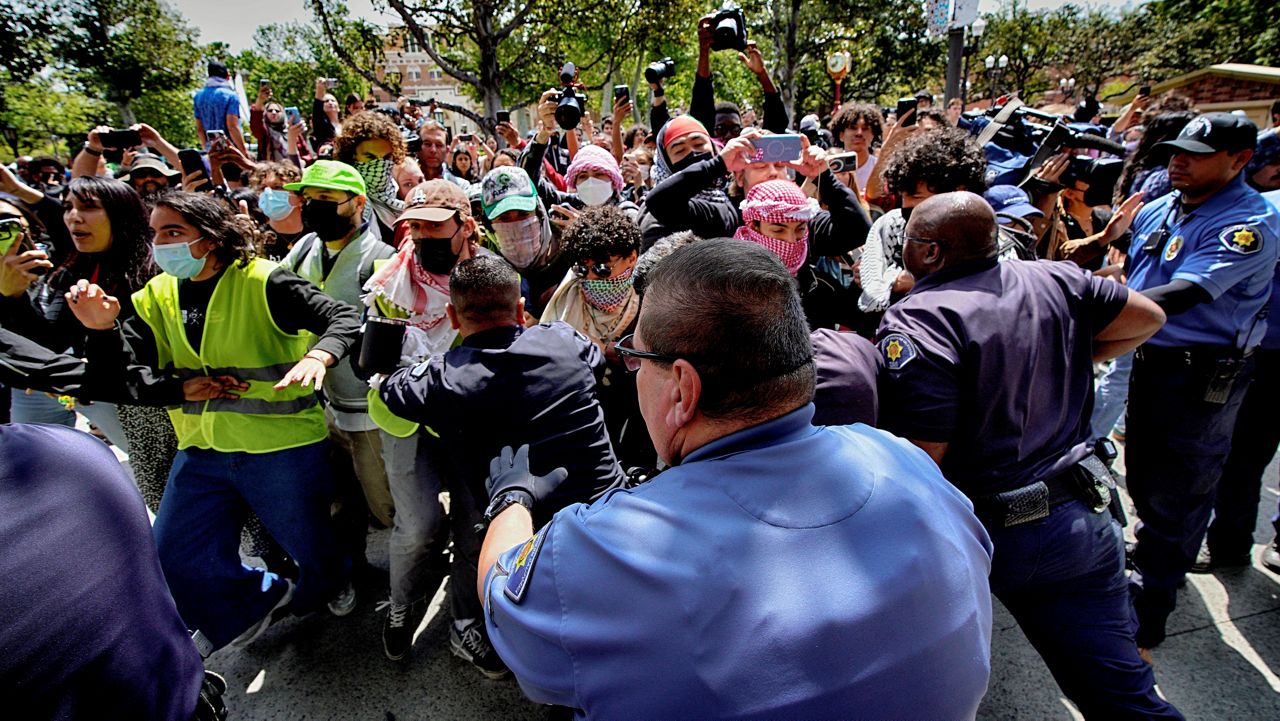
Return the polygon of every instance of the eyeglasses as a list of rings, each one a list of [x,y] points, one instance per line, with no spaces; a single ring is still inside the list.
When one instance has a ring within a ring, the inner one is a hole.
[[[717,125],[713,128],[713,132],[718,136],[723,137],[727,136],[732,137],[736,137],[742,130],[742,125],[735,123],[723,123]]]
[[[940,241],[911,236],[904,235],[904,242],[908,241],[911,242],[925,244],[930,244],[942,246],[944,244]]]
[[[629,334],[618,341],[615,347],[616,351],[622,356],[624,366],[628,372],[637,372],[641,365],[641,360],[645,359],[667,363],[672,363],[679,358],[674,356],[640,350],[634,347],[634,334]]]
[[[589,272],[593,273],[600,278],[609,278],[612,274],[612,270],[610,265],[605,263],[593,263],[589,265],[580,262],[574,264],[572,267],[573,272],[580,278],[585,278]]]

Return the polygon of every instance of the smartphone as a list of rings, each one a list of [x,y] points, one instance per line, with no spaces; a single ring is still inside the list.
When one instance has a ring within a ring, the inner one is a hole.
[[[214,130],[209,130],[206,134],[210,148],[213,149],[218,149],[225,148],[227,144],[227,139],[224,131]]]
[[[184,177],[198,171],[203,176],[203,181],[197,184],[194,190],[199,191],[204,191],[212,188],[212,181],[211,181],[200,151],[195,149],[184,149],[178,152],[181,167]]]
[[[121,149],[126,149],[136,147],[142,145],[139,131],[133,130],[113,130],[108,132],[99,134],[99,141],[104,148]]]
[[[1145,84],[1139,87],[1138,94],[1140,96],[1150,96],[1152,90],[1150,85]]]
[[[294,125],[302,123],[302,117],[298,107],[294,106],[288,106],[284,108],[289,125]]]
[[[910,126],[916,124],[916,116],[913,111],[911,116],[904,120],[904,116],[907,112],[916,110],[918,101],[915,97],[899,98],[895,111],[900,123],[904,126]]]
[[[271,79],[260,79],[259,84],[260,88],[266,88],[271,86]]]
[[[852,152],[827,156],[828,162],[831,172],[838,173],[853,172],[857,166],[857,154]]]
[[[628,85],[615,85],[613,88],[613,96],[616,101],[625,98],[629,98],[630,93],[630,89]]]
[[[505,110],[501,111],[497,111],[495,115],[497,123],[510,122],[510,112]]]
[[[337,84],[337,78],[326,78],[325,83],[328,88],[333,89]]]
[[[7,218],[0,221],[0,256],[4,256],[18,239],[23,236],[22,223],[16,218]]]
[[[755,154],[747,161],[750,163],[783,163],[801,160],[803,150],[803,136],[798,134],[776,134],[752,138],[751,143],[756,150]]]

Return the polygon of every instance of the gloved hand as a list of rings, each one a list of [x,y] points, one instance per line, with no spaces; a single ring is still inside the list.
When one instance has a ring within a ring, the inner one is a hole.
[[[530,472],[528,460],[529,445],[525,444],[515,451],[509,446],[504,447],[499,456],[492,459],[486,486],[491,499],[502,493],[510,491],[521,491],[528,494],[534,503],[541,502],[569,477],[567,470],[561,466],[542,476],[536,476]]]

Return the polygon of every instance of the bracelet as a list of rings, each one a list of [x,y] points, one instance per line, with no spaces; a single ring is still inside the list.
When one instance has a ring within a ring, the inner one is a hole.
[[[99,157],[103,156],[103,152],[99,150],[96,150],[90,146],[90,144],[86,141],[83,146],[83,150],[91,155]]]

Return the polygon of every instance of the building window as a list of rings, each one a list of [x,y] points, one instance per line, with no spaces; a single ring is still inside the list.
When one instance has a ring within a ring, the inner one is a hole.
[[[408,77],[411,82],[417,82],[421,79],[421,75],[420,70],[416,67],[411,67],[408,71]]]
[[[434,81],[442,80],[443,75],[442,71],[438,68],[432,68],[429,72],[429,78]]]
[[[421,52],[422,48],[417,39],[412,33],[406,30],[404,36],[404,48],[405,52],[412,53]]]

